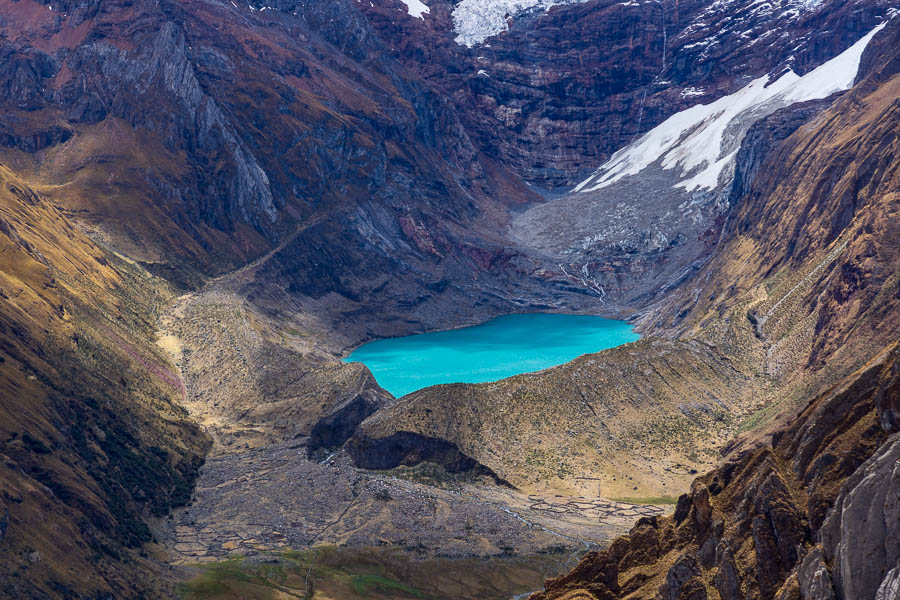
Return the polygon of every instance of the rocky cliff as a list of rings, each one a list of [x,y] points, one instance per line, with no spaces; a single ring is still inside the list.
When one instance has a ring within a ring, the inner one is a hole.
[[[503,217],[494,198],[506,195],[512,204],[532,196],[510,173],[497,166],[486,168],[450,102],[385,53],[383,44],[353,3],[282,3],[275,6],[196,3],[42,4],[31,0],[3,4],[4,104],[8,114],[2,126],[7,161],[46,186],[45,193],[69,210],[78,211],[117,247],[183,287],[197,286],[204,278],[240,266],[278,246],[289,260],[272,277],[290,276],[290,293],[317,297],[326,291],[352,297],[371,293],[382,282],[367,284],[371,273],[434,271],[433,282],[407,278],[410,295],[426,293],[428,284],[440,285],[442,270],[455,269],[457,278],[499,252],[498,243],[477,235],[480,220],[494,226]],[[341,235],[346,259],[332,271],[342,277],[317,275],[314,266],[332,261],[327,241]],[[311,283],[297,279],[309,270]]]
[[[802,75],[831,58],[879,23],[892,3],[859,0],[808,3],[790,0],[763,3],[745,0],[712,3],[703,1],[621,2],[594,0],[589,2],[522,3],[535,9],[512,12],[507,30],[465,48],[454,43],[459,7],[444,1],[430,3],[431,11],[420,20],[406,16],[399,2],[377,2],[363,8],[399,60],[411,66],[454,100],[475,141],[485,154],[510,166],[527,180],[543,187],[571,185],[607,160],[613,152],[676,113],[700,102],[707,103],[736,91],[749,80],[790,67]],[[472,9],[470,20],[486,19],[487,8],[481,13]],[[491,4],[485,1],[466,4]]]

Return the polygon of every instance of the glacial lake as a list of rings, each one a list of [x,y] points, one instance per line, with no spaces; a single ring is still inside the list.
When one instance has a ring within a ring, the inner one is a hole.
[[[537,371],[567,362],[577,357],[637,340],[640,336],[625,322],[590,316],[537,313],[502,316],[480,325],[459,329],[377,340],[360,346],[346,358],[345,362],[361,362],[370,369],[379,385],[397,397],[437,384],[462,382],[475,383],[494,381],[518,374]]]

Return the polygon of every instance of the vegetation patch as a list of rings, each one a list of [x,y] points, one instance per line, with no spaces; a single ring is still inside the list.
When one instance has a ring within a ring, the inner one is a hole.
[[[538,588],[544,578],[557,574],[562,568],[560,554],[525,557],[482,559],[416,559],[395,549],[379,548],[320,547],[308,550],[290,550],[224,560],[219,562],[196,565],[197,575],[179,586],[184,600],[217,600],[295,598],[330,600],[398,600],[403,598],[433,600],[503,600]]]
[[[424,598],[428,597],[425,593],[399,581],[378,575],[358,575],[353,577],[352,582],[354,591],[361,596],[367,596],[370,590],[391,591],[398,591],[415,598]]]

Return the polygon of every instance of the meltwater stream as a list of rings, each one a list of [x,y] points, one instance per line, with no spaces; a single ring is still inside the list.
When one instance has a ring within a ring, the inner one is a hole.
[[[475,383],[494,381],[518,374],[536,371],[567,362],[583,354],[595,352],[637,340],[638,336],[627,323],[593,316],[536,313],[503,316],[480,325],[466,328],[372,341],[354,350],[345,360],[364,363],[373,373],[379,385],[398,397],[435,384],[462,382]]]

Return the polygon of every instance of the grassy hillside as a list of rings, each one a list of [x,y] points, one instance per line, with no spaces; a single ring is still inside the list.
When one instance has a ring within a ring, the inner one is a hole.
[[[203,600],[301,598],[324,600],[387,600],[392,599],[455,600],[507,600],[511,595],[525,593],[540,585],[542,578],[556,571],[556,565],[565,559],[563,554],[485,560],[473,559],[445,559],[411,560],[395,550],[362,548],[353,549],[326,547],[302,551],[288,551],[253,557],[244,557],[195,567],[195,574],[181,587],[185,600]]]
[[[166,288],[144,272],[106,252],[77,229],[58,208],[37,193],[5,166],[0,165],[0,394],[0,471],[0,515],[3,521],[0,555],[6,567],[0,575],[0,591],[8,597],[63,597],[74,593],[132,595],[157,583],[151,578],[133,578],[131,574],[156,568],[140,554],[141,545],[153,539],[147,521],[189,500],[190,490],[208,444],[206,437],[188,420],[181,406],[182,382],[153,343],[152,313],[167,296]]]

